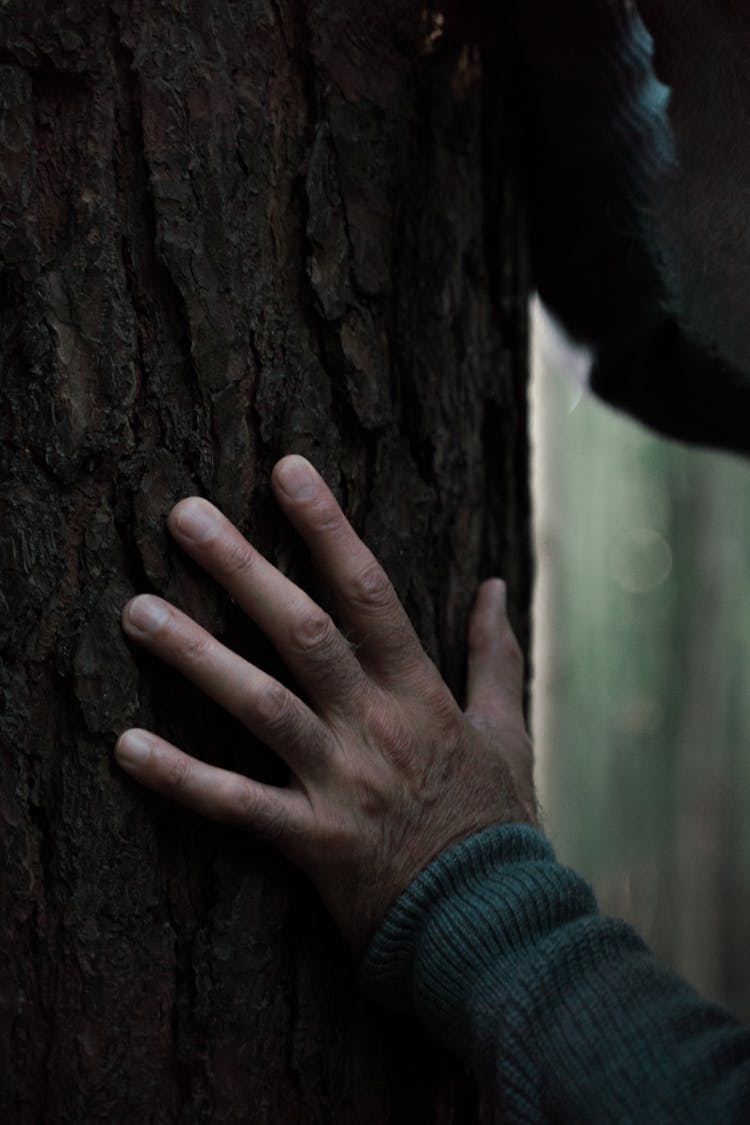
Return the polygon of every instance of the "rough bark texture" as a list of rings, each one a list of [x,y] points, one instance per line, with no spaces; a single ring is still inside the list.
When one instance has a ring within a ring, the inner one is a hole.
[[[268,488],[269,469],[282,452],[302,451],[322,470],[394,580],[425,643],[460,693],[467,611],[477,579],[500,571],[512,586],[515,623],[525,639],[529,585],[525,394],[525,270],[502,66],[443,34],[443,22],[409,0],[183,0],[167,4],[136,0],[4,0],[0,14],[0,265],[2,685],[0,815],[0,1120],[11,1123],[285,1122],[466,1122],[495,1120],[467,1077],[413,1026],[381,1014],[357,994],[352,961],[310,890],[270,849],[169,806],[133,786],[112,763],[114,737],[134,721],[213,761],[277,779],[281,770],[266,751],[174,675],[127,647],[119,628],[120,605],[135,591],[155,590],[185,608],[252,659],[280,671],[268,645],[167,541],[164,514],[184,494],[207,494],[279,565],[321,596],[302,549],[276,513]]]

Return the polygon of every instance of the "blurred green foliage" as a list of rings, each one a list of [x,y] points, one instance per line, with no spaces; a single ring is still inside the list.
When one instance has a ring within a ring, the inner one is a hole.
[[[657,954],[705,993],[750,1018],[750,980],[746,952],[750,939],[750,462],[667,442],[597,402],[562,373],[559,367],[575,365],[576,358],[538,347],[533,391],[536,525],[538,573],[535,619],[534,727],[546,828],[561,858],[594,882],[602,909],[631,920]]]

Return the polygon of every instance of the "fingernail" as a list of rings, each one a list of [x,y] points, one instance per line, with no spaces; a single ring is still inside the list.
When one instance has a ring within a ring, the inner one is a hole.
[[[199,542],[203,541],[211,537],[217,531],[217,514],[214,508],[207,501],[196,498],[182,504],[175,518],[175,525],[178,532],[187,538]]]
[[[277,470],[277,480],[285,492],[294,499],[301,499],[310,497],[316,489],[316,475],[311,465],[301,456],[294,455],[286,459],[282,467]]]
[[[507,591],[505,582],[499,578],[493,578],[487,581],[490,586],[494,606],[505,611],[507,603]]]
[[[167,619],[169,611],[163,602],[149,595],[141,595],[132,600],[126,610],[126,624],[142,632],[151,632],[157,628]]]
[[[151,743],[147,736],[139,731],[133,730],[127,732],[121,736],[116,745],[115,752],[117,760],[124,766],[138,766],[147,760],[151,752]]]

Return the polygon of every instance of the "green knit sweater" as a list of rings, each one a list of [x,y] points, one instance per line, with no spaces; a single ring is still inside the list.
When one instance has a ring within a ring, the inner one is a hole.
[[[449,849],[423,871],[390,909],[371,942],[361,968],[362,985],[385,1006],[414,1012],[434,1035],[474,1068],[480,1079],[490,1084],[510,1123],[631,1123],[641,1125],[718,1125],[750,1121],[750,1031],[717,1006],[702,1001],[688,985],[658,963],[632,929],[623,922],[599,915],[591,888],[572,871],[556,863],[550,844],[532,828],[515,825],[490,828]]]

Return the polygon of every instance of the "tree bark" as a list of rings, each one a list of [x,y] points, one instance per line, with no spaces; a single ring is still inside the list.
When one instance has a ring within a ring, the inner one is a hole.
[[[185,494],[206,494],[279,566],[324,600],[304,553],[272,504],[267,480],[275,459],[293,450],[312,458],[384,564],[428,649],[460,696],[467,613],[477,581],[495,572],[508,578],[515,628],[526,641],[529,580],[526,408],[526,272],[510,112],[501,59],[483,55],[412,1],[184,0],[180,3],[5,0],[0,17],[0,263],[2,670],[0,826],[0,1119],[8,1123],[289,1122],[352,1123],[493,1121],[470,1079],[415,1027],[375,1010],[356,990],[356,968],[309,887],[271,850],[138,790],[113,764],[113,740],[128,724],[146,725],[198,756],[275,781],[284,775],[269,753],[171,672],[127,646],[119,629],[120,606],[136,591],[154,590],[184,608],[249,658],[284,676],[267,643],[167,540],[164,515]]]

